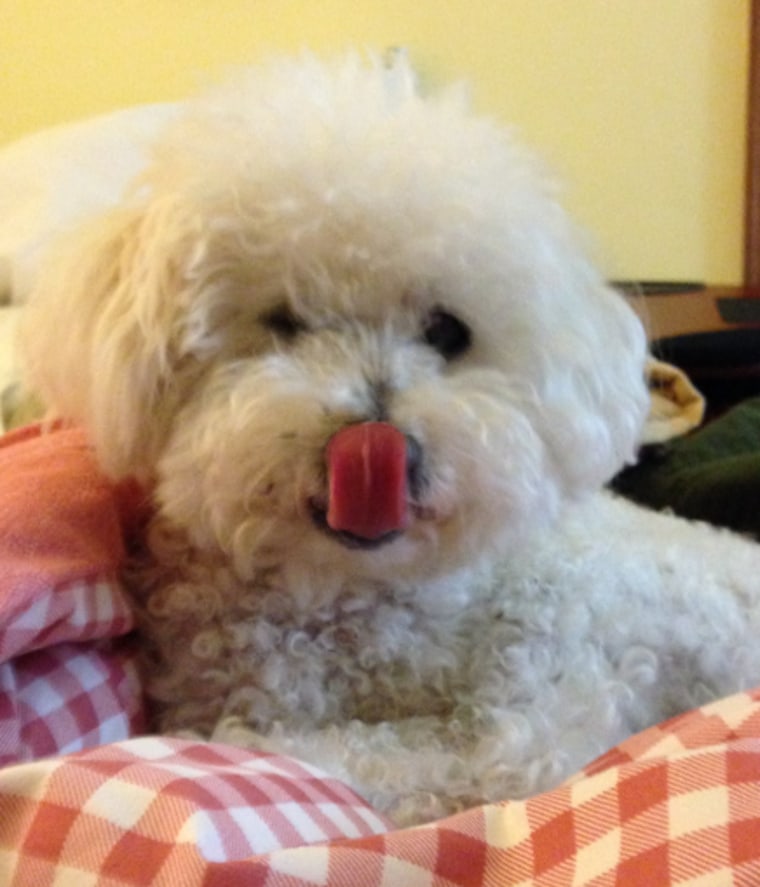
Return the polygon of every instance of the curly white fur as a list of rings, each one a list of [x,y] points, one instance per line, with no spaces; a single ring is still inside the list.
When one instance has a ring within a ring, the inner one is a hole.
[[[254,71],[196,104],[166,135],[129,201],[70,242],[44,276],[29,309],[26,340],[31,379],[60,414],[87,425],[104,469],[115,477],[133,475],[152,489],[156,513],[129,577],[149,649],[145,676],[158,727],[291,751],[340,774],[401,822],[423,820],[480,799],[520,796],[546,788],[632,731],[718,694],[760,679],[757,644],[760,553],[754,545],[716,530],[649,513],[599,491],[634,453],[647,406],[644,335],[637,321],[590,263],[538,165],[496,124],[470,115],[457,92],[421,99],[405,64],[391,72],[353,57],[329,64],[306,58]],[[353,548],[312,520],[315,504],[325,504],[325,445],[345,425],[381,417],[419,444],[422,480],[414,486],[410,527],[382,546]],[[425,327],[435,310],[456,316],[472,333],[469,349],[449,361],[425,341]]]

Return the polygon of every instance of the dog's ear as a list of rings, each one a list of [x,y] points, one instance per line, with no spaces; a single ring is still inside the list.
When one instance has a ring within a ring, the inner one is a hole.
[[[565,280],[557,279],[557,291],[561,295],[551,307],[552,316],[545,320],[544,341],[548,344],[540,360],[543,371],[542,407],[538,418],[556,476],[562,479],[565,490],[572,495],[596,488],[607,481],[626,464],[634,461],[641,443],[643,428],[650,404],[645,375],[647,352],[646,337],[641,323],[620,295],[598,278],[594,270],[585,268],[573,279],[573,258],[567,257]],[[575,259],[575,265],[583,265],[583,260]]]
[[[22,322],[21,355],[29,388],[39,395],[52,415],[86,426],[105,472],[115,477],[130,475],[148,479],[177,397],[172,336],[181,271],[177,256],[187,232],[177,221],[177,213],[157,202],[144,207],[114,210],[65,241],[43,270]]]

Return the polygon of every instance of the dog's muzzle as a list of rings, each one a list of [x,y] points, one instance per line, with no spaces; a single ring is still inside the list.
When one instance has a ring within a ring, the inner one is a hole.
[[[318,526],[330,533],[341,543],[352,548],[376,548],[393,540],[406,530],[411,521],[411,499],[419,483],[421,448],[417,441],[388,422],[365,422],[344,427],[331,438],[325,452],[328,491],[326,508],[320,508],[312,501],[312,515]]]

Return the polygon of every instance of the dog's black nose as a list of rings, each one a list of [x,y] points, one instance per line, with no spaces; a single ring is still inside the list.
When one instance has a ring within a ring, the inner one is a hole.
[[[405,434],[407,451],[406,456],[407,484],[412,498],[417,498],[424,485],[423,452],[422,446],[415,437]]]

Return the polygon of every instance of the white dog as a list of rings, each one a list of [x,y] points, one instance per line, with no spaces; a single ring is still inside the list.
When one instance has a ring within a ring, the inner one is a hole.
[[[760,679],[760,547],[725,532],[642,510],[603,491],[604,483],[634,455],[649,401],[644,382],[645,336],[637,319],[594,269],[537,165],[494,123],[469,115],[458,92],[420,99],[404,63],[390,71],[352,57],[330,65],[309,58],[270,65],[201,101],[163,138],[151,167],[124,204],[71,242],[43,278],[26,323],[30,375],[55,411],[88,427],[102,466],[112,477],[136,476],[151,492],[155,512],[129,578],[149,650],[144,674],[158,729],[275,748],[312,761],[346,780],[403,823],[431,818],[480,800],[522,796],[548,788],[633,731]]]

